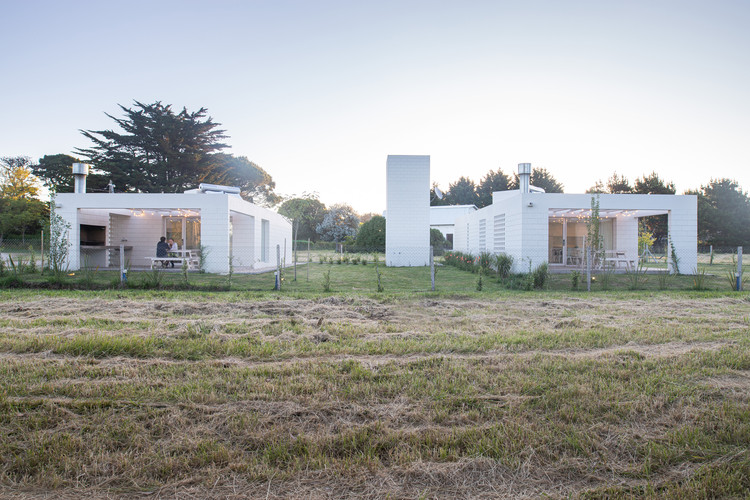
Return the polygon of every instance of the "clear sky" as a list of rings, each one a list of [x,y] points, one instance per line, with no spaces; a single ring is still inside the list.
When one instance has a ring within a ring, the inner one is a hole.
[[[317,191],[325,204],[347,202],[361,213],[385,209],[385,166],[387,154],[431,154],[431,178],[444,188],[462,174],[477,180],[492,168],[512,173],[520,161],[548,169],[571,192],[580,192],[616,171],[631,179],[654,170],[683,191],[718,177],[735,178],[746,191],[750,186],[750,1],[460,1],[240,1],[0,1],[0,155],[26,155],[36,158],[89,145],[78,129],[112,128],[113,124],[103,113],[119,114],[118,104],[159,101],[194,110],[203,106],[230,134],[231,154],[247,156],[272,174],[281,195]]]

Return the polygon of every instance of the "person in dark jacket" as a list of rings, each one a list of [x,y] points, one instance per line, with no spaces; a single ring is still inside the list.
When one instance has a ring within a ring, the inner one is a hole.
[[[166,241],[166,237],[162,236],[157,244],[156,249],[156,257],[168,257],[168,253],[170,249],[169,245]],[[167,267],[169,261],[162,261],[162,267]]]

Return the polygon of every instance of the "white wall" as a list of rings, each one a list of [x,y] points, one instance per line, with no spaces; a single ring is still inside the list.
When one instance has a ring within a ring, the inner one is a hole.
[[[57,211],[71,226],[69,239],[71,244],[68,259],[68,268],[75,271],[80,265],[80,223],[90,211],[99,211],[107,214],[107,220],[112,223],[108,230],[108,244],[118,245],[123,236],[128,240],[127,245],[133,246],[131,261],[132,266],[144,266],[148,264],[146,257],[155,256],[155,248],[160,236],[163,236],[164,227],[160,211],[180,209],[195,211],[201,214],[201,243],[208,251],[205,257],[206,272],[225,273],[229,271],[229,259],[230,211],[259,219],[264,218],[270,221],[273,262],[270,267],[275,267],[275,248],[277,244],[283,249],[286,240],[286,261],[291,263],[291,222],[273,211],[247,202],[238,197],[222,194],[210,194],[190,193],[176,194],[84,193],[63,193],[56,196]],[[242,240],[250,238],[242,232],[256,233],[258,224],[241,224],[234,236]],[[253,236],[254,255],[259,255],[259,238]],[[140,216],[130,215],[135,211],[143,209],[144,215]]]
[[[429,180],[430,170],[430,156],[389,155],[387,159],[387,207],[386,230],[386,266],[424,266],[429,264],[430,190]]]
[[[456,232],[454,236],[454,249],[475,254],[479,253],[479,219],[487,218],[489,246],[491,221],[496,213],[506,213],[506,253],[514,257],[513,272],[524,272],[548,260],[549,247],[549,209],[591,209],[591,194],[521,193],[517,191],[493,193],[493,204],[456,220]],[[603,194],[599,197],[600,210],[624,210],[630,212],[618,215],[614,229],[617,249],[625,251],[629,260],[637,260],[638,211],[669,212],[669,232],[679,258],[680,272],[686,274],[692,273],[697,266],[697,197],[690,195],[657,195]],[[466,238],[466,227],[469,231],[468,244]]]

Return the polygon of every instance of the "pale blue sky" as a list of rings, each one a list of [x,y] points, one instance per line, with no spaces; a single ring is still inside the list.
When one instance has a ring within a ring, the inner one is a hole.
[[[228,132],[233,154],[247,156],[272,174],[282,195],[317,190],[325,203],[348,202],[361,213],[385,209],[385,163],[387,154],[430,154],[432,179],[444,187],[463,174],[477,180],[492,168],[511,173],[520,161],[549,169],[565,186],[567,192],[580,192],[616,170],[632,179],[655,170],[682,190],[705,184],[711,177],[731,177],[750,188],[750,1],[507,2],[347,1],[169,1],[53,2],[0,0],[0,113],[0,155],[39,156],[69,152],[88,143],[77,130],[109,128],[114,124],[103,113],[118,114],[117,104],[160,101],[193,110],[203,106]]]

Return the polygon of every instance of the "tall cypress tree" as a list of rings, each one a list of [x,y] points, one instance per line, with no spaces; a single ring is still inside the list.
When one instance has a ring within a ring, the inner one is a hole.
[[[229,146],[223,142],[227,137],[224,130],[208,116],[206,107],[193,112],[184,108],[176,114],[170,105],[165,105],[158,101],[148,105],[134,100],[134,108],[119,105],[124,114],[121,119],[108,114],[122,130],[81,130],[82,134],[94,143],[91,147],[75,150],[95,167],[95,172],[113,181],[118,191],[133,192],[178,192],[197,187],[201,183],[229,184],[239,186],[245,196],[262,195],[267,199],[273,196],[273,180],[263,169],[243,157],[236,158],[223,152]]]

